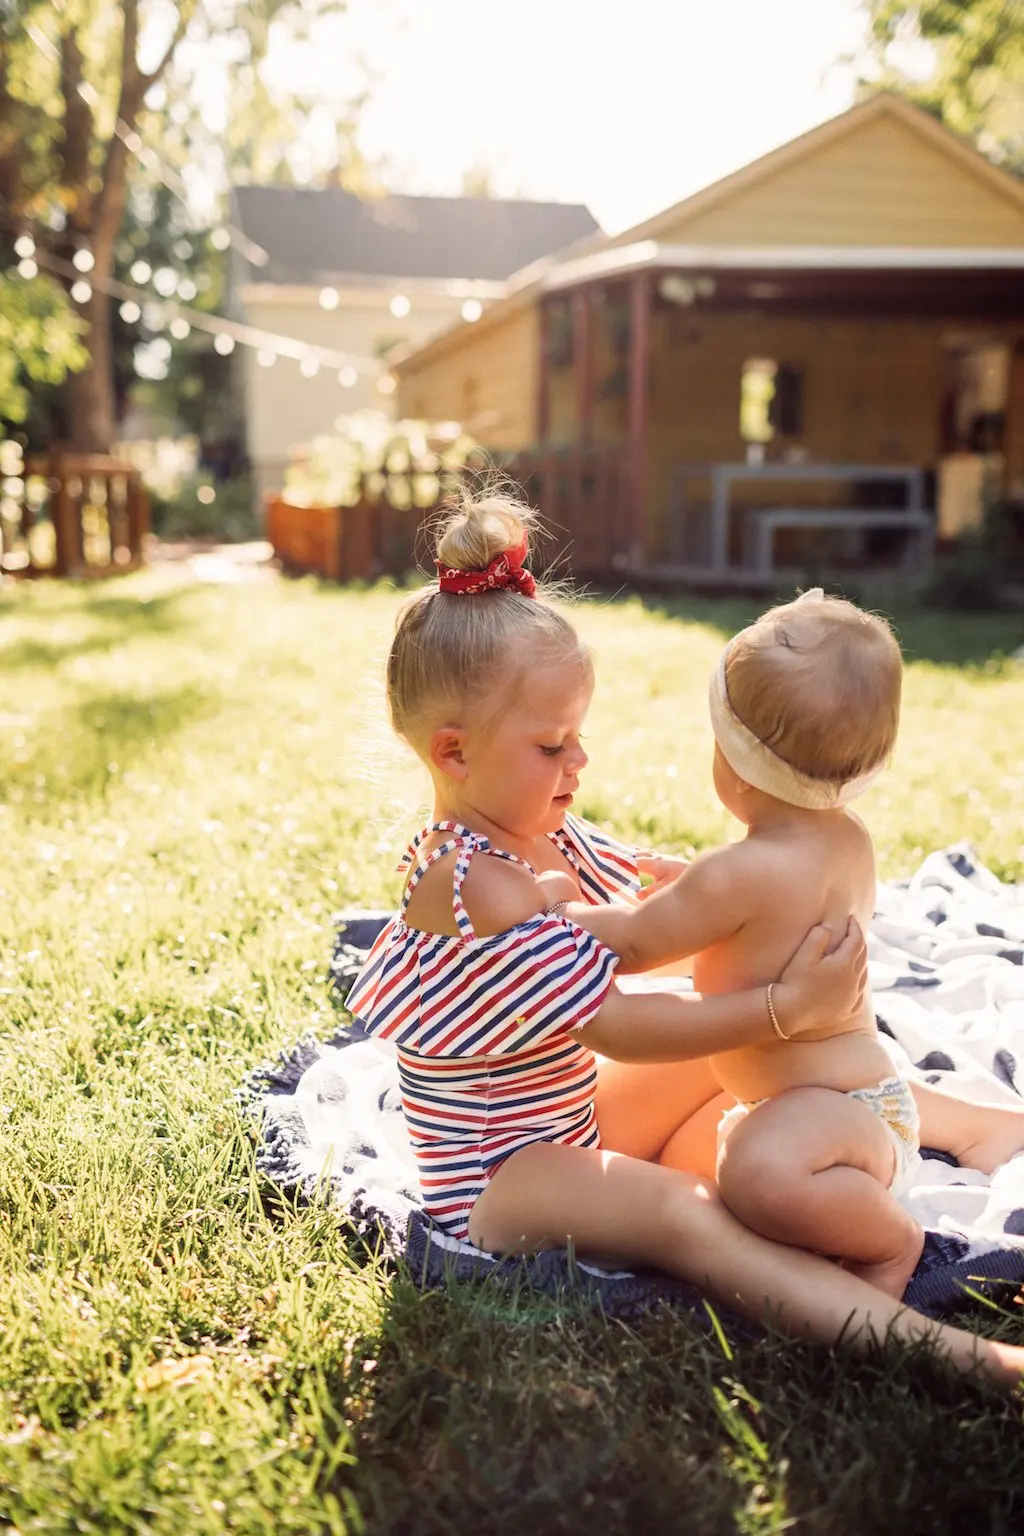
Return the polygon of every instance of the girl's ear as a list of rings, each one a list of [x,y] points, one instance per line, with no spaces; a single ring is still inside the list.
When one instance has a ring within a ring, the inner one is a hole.
[[[428,755],[430,763],[447,778],[460,782],[464,780],[468,771],[464,755],[464,749],[466,733],[463,728],[456,726],[441,726],[431,733],[428,744]]]

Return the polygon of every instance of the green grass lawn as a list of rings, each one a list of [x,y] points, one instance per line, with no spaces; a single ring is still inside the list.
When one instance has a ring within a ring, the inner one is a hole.
[[[333,911],[346,903],[392,903],[400,887],[391,867],[417,817],[421,780],[384,734],[379,678],[396,602],[394,593],[325,591],[307,583],[229,588],[180,585],[155,572],[87,589],[24,586],[0,596],[2,906],[0,1106],[0,1524],[27,1533],[205,1533],[747,1531],[868,1532],[1013,1531],[1024,1482],[1022,1411],[950,1380],[926,1358],[854,1360],[772,1340],[725,1347],[682,1316],[658,1314],[625,1328],[580,1308],[483,1287],[424,1297],[354,1246],[336,1215],[285,1205],[254,1176],[252,1147],[231,1098],[246,1069],[307,1030],[329,1031],[334,1016],[325,980]],[[1022,618],[931,615],[899,623],[909,661],[902,742],[894,768],[863,801],[886,876],[907,872],[927,848],[966,837],[1002,877],[1024,873],[1024,667],[1004,658],[1024,641]],[[576,616],[599,661],[582,810],[634,839],[685,851],[729,835],[710,787],[705,681],[724,635],[752,613],[747,604],[581,603]],[[198,1354],[208,1359],[177,1385],[151,1367]],[[1018,1317],[989,1313],[988,1329],[1024,1339]]]

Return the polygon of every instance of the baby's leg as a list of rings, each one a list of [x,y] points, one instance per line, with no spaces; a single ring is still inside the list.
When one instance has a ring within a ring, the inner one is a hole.
[[[719,1191],[728,1208],[743,1222],[765,1236],[842,1259],[850,1271],[899,1300],[912,1274],[923,1247],[923,1230],[888,1191],[896,1161],[891,1137],[881,1119],[864,1105],[837,1091],[798,1087],[760,1105],[735,1127],[726,1143],[718,1169]]]
[[[628,1263],[652,1264],[705,1289],[741,1313],[796,1335],[831,1344],[839,1340],[861,1352],[891,1336],[906,1343],[928,1339],[962,1372],[979,1371],[1004,1390],[1016,1388],[1024,1372],[1024,1349],[980,1338],[923,1317],[849,1272],[810,1253],[766,1240],[735,1219],[718,1199],[713,1186],[684,1173],[614,1153],[538,1143],[515,1154],[500,1168],[470,1213],[470,1238],[480,1247],[504,1253],[527,1253],[572,1243],[580,1257],[603,1255]]]
[[[963,1165],[989,1174],[1024,1149],[1024,1102],[1015,1105],[1003,1103],[980,1104],[958,1098],[952,1088],[946,1089],[912,1080],[910,1086],[919,1111],[921,1123],[920,1136],[921,1145],[950,1153]]]

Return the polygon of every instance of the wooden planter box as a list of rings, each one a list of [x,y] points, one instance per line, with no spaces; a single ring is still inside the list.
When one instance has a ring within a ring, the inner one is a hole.
[[[284,570],[297,574],[313,574],[338,582],[373,580],[382,575],[399,575],[416,568],[422,522],[433,514],[434,508],[403,511],[391,507],[384,498],[374,502],[364,498],[353,507],[295,506],[277,495],[266,500],[267,537]]]

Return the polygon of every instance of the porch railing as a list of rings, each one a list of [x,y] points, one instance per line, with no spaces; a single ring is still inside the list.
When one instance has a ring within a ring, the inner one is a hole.
[[[628,517],[630,486],[626,446],[602,446],[579,443],[564,447],[538,447],[515,454],[502,463],[504,472],[521,487],[528,502],[540,512],[547,537],[538,553],[543,564],[555,572],[596,580],[619,580],[628,567],[629,553]]]
[[[144,538],[149,526],[149,498],[137,469],[110,456],[77,454],[54,449],[48,456],[23,458],[7,443],[0,484],[0,571],[13,578],[46,575],[69,577],[96,577],[130,570],[142,563]]]

